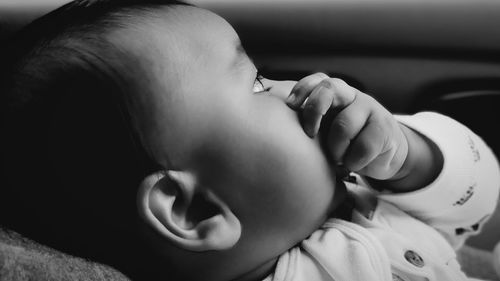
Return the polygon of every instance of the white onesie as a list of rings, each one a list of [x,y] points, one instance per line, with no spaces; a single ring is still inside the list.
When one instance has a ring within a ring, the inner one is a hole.
[[[324,280],[347,281],[414,281],[418,280],[441,281],[451,281],[470,280],[461,270],[456,258],[455,250],[459,248],[469,236],[478,233],[488,217],[494,210],[498,199],[500,183],[500,169],[494,155],[481,139],[464,126],[448,117],[433,112],[424,112],[409,116],[396,116],[399,121],[433,141],[441,151],[444,161],[443,168],[436,180],[428,186],[413,192],[403,193],[376,192],[358,176],[357,184],[347,183],[349,192],[356,201],[351,221],[332,218],[297,246],[280,256],[274,273],[264,279],[266,281],[314,281]]]

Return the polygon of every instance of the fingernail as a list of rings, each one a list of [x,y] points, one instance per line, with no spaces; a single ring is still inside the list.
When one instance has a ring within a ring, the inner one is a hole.
[[[304,130],[307,136],[310,136],[308,137],[312,138],[314,137],[313,132],[313,130],[309,127],[305,128]]]
[[[305,129],[306,134],[310,137],[313,138],[315,137],[317,131],[314,127],[310,126],[307,126]]]
[[[319,131],[319,127],[320,123],[318,122],[316,122],[314,127],[310,130],[312,130],[312,134],[311,135],[312,137],[316,137],[318,135]]]
[[[286,102],[292,104],[295,102],[296,98],[295,94],[293,93],[292,93],[287,97]]]

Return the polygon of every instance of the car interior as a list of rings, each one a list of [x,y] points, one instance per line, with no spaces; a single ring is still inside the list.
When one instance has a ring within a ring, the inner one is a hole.
[[[500,52],[500,1],[490,0],[467,1],[463,0],[409,0],[403,1],[389,0],[196,0],[189,2],[216,12],[230,22],[239,34],[247,52],[265,77],[277,80],[296,80],[315,72],[323,72],[333,77],[339,77],[360,90],[373,96],[390,111],[400,114],[411,114],[421,111],[436,111],[447,115],[463,123],[484,139],[500,159],[500,135],[496,129],[500,120]],[[500,241],[500,206],[483,230],[483,233],[467,241],[468,261],[464,267],[478,277],[500,280],[491,267],[479,262],[489,259],[494,246]],[[0,3],[0,45],[14,32],[30,21],[65,2],[60,0],[22,2],[13,0],[9,3]]]

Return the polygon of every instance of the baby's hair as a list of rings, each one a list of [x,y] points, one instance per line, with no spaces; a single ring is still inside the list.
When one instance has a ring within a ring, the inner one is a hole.
[[[19,231],[36,240],[64,251],[129,270],[127,274],[133,276],[137,274],[128,255],[119,255],[124,243],[131,254],[143,255],[140,245],[134,246],[137,234],[135,220],[136,211],[135,198],[138,185],[144,176],[160,168],[142,146],[132,125],[124,94],[128,86],[122,74],[138,60],[111,41],[108,35],[114,31],[132,28],[162,9],[187,3],[171,0],[78,0],[67,4],[33,22],[14,35],[0,51],[3,56],[0,61],[0,88],[2,112],[1,169],[5,175],[1,185],[3,189],[0,204],[0,223]],[[81,206],[73,206],[75,200],[65,200],[70,197],[78,198]]]

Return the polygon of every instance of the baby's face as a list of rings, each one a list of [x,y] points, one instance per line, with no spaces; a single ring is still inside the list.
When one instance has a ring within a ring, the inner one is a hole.
[[[242,237],[236,246],[237,250],[252,253],[261,248],[258,259],[275,257],[306,237],[324,221],[334,206],[335,178],[319,145],[318,140],[309,138],[304,132],[299,121],[298,114],[286,105],[285,100],[295,82],[263,80],[265,92],[256,80],[257,70],[242,48],[237,34],[227,22],[212,13],[196,8],[184,7],[168,14],[177,16],[174,23],[152,29],[155,40],[149,48],[153,50],[154,60],[150,62],[152,78],[142,85],[150,90],[141,93],[138,103],[143,113],[139,118],[144,142],[158,162],[166,169],[189,171],[196,176],[199,184],[210,189],[227,203],[242,224]]]

